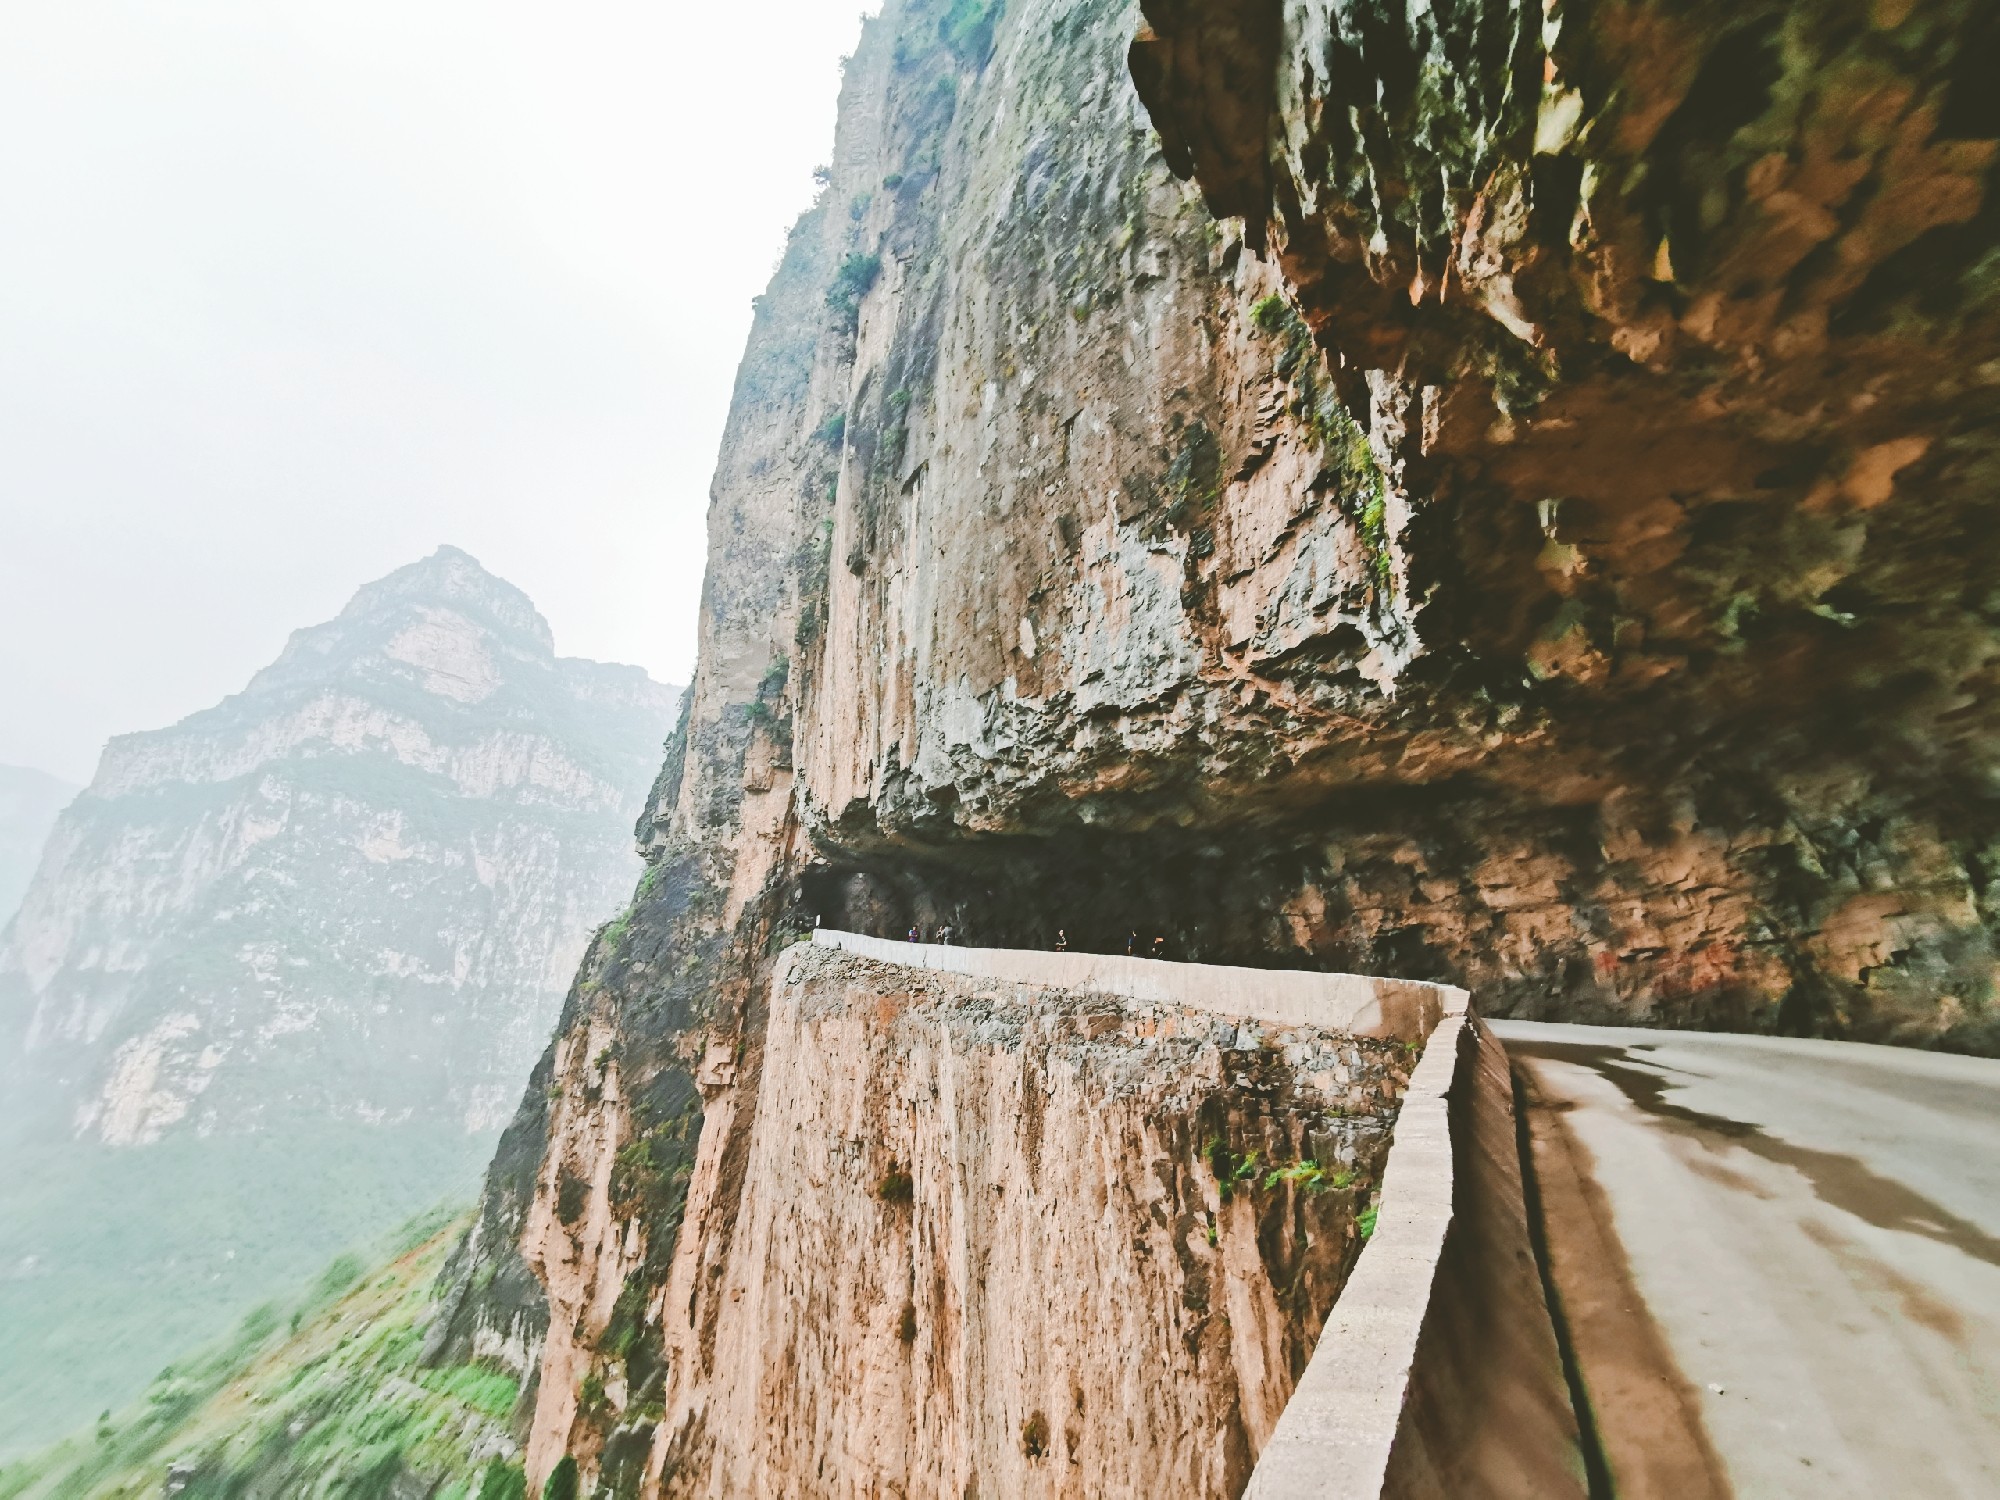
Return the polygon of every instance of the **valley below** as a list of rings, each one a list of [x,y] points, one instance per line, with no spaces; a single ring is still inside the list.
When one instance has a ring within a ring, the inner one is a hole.
[[[465,1226],[402,1251],[348,1336],[394,1338],[378,1441],[315,1449],[321,1417],[219,1407],[144,1450],[175,1494],[651,1500],[663,1496],[1583,1496],[1816,1492],[1736,1458],[1747,1424],[1686,1335],[1744,1291],[1680,1285],[1650,1368],[1590,1363],[1618,1239],[1663,1148],[1687,1175],[1681,1220],[1716,1212],[1724,1173],[1765,1207],[1815,1176],[1783,1108],[1690,1149],[1674,1056],[1820,1057],[1893,1047],[1983,1069],[2000,1053],[2000,546],[1988,516],[2000,479],[2000,21],[1961,0],[1385,6],[1370,0],[883,0],[844,66],[832,153],[756,307],[711,488],[697,668],[685,694],[554,654],[532,605],[449,551],[377,585],[208,717],[122,742],[61,823],[0,959],[0,1004],[34,1127],[129,1152],[239,1131],[275,1144],[298,1106],[350,1127],[493,1149]],[[1971,1287],[1996,1231],[1973,1204],[1958,1243],[1901,1222]],[[168,963],[154,944],[187,914],[232,941]],[[240,1356],[324,1367],[315,1311],[288,1353],[260,1333]],[[1561,1176],[1563,1130],[1592,1143],[1602,1194]],[[390,1203],[419,1151],[351,1164]],[[1939,1321],[1876,1288],[1886,1339]],[[1650,1294],[1675,1275],[1641,1247],[1629,1267]]]

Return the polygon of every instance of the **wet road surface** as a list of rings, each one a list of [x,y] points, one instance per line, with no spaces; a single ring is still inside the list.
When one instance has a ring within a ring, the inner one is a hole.
[[[1552,1278],[1597,1432],[1621,1500],[1654,1497],[2000,1497],[2000,1062],[1833,1042],[1495,1022],[1520,1077]]]

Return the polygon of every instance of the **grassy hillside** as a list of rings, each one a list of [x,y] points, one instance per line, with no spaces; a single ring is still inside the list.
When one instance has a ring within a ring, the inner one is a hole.
[[[119,1150],[79,1140],[9,1148],[0,1181],[0,1463],[36,1450],[138,1395],[161,1365],[221,1337],[260,1302],[288,1298],[336,1256],[444,1198],[474,1192],[491,1137],[442,1132],[417,1124],[372,1126],[308,1120],[274,1120],[265,1132],[239,1136],[173,1136],[144,1150]]]
[[[519,1500],[523,1490],[511,1420],[520,1392],[512,1377],[470,1364],[427,1370],[418,1363],[438,1266],[466,1225],[464,1217],[437,1212],[408,1226],[371,1267],[360,1255],[341,1256],[300,1297],[258,1308],[227,1338],[162,1371],[140,1400],[40,1455],[0,1468],[0,1500],[151,1500],[164,1492],[189,1500],[417,1500]]]

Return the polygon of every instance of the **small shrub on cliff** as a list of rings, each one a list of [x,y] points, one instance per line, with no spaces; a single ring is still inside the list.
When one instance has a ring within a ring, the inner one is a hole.
[[[1022,1442],[1024,1451],[1029,1458],[1037,1459],[1045,1456],[1049,1451],[1050,1435],[1049,1423],[1043,1412],[1036,1410],[1022,1426]]]
[[[691,1153],[686,1143],[686,1122],[677,1129],[673,1124],[659,1126],[620,1148],[615,1157],[609,1187],[610,1203],[619,1219],[642,1217],[652,1224],[674,1219],[685,1198],[685,1186],[691,1174]]]
[[[630,908],[618,917],[607,923],[601,931],[601,941],[604,953],[614,952],[622,942],[630,927],[633,914]]]
[[[556,1199],[556,1211],[558,1219],[565,1225],[574,1224],[581,1216],[588,1200],[589,1186],[587,1179],[565,1167],[559,1178]]]
[[[981,68],[992,53],[995,32],[1003,0],[953,0],[939,24],[939,34],[946,47],[965,65]]]
[[[1344,1189],[1353,1182],[1353,1173],[1345,1169],[1338,1169],[1330,1173],[1311,1160],[1302,1160],[1287,1166],[1272,1169],[1264,1178],[1263,1188],[1270,1191],[1282,1183],[1288,1182],[1313,1196],[1329,1189]]]
[[[1237,1188],[1253,1188],[1257,1185],[1259,1153],[1254,1150],[1243,1156],[1238,1157],[1221,1137],[1211,1137],[1204,1150],[1210,1168],[1217,1181],[1220,1198],[1226,1202]]]
[[[839,448],[843,443],[847,422],[846,412],[842,411],[830,414],[814,432],[814,439],[829,448]]]
[[[1290,408],[1325,459],[1321,482],[1333,484],[1347,499],[1346,508],[1355,521],[1369,555],[1370,576],[1379,588],[1386,593],[1390,578],[1383,478],[1363,431],[1328,385],[1311,329],[1283,295],[1274,293],[1257,300],[1250,309],[1250,320],[1256,331],[1280,343],[1274,366],[1275,374],[1291,383],[1296,394]]]
[[[881,266],[880,256],[853,252],[845,256],[826,295],[826,305],[836,313],[838,326],[851,336],[858,329],[859,307],[862,300],[873,287],[879,277]]]
[[[1288,302],[1281,294],[1273,293],[1257,301],[1251,309],[1252,322],[1260,332],[1272,336],[1285,332],[1295,316]]]
[[[577,1462],[573,1457],[565,1455],[552,1470],[543,1488],[542,1500],[578,1500],[579,1484],[579,1472]]]
[[[1357,1228],[1361,1238],[1364,1242],[1370,1239],[1376,1230],[1379,1206],[1371,1203],[1357,1218]]]
[[[628,1356],[638,1341],[646,1307],[647,1293],[643,1279],[636,1274],[628,1277],[620,1292],[599,1349],[611,1357],[622,1360]]]
[[[527,1489],[526,1475],[521,1467],[496,1459],[488,1465],[480,1480],[473,1500],[525,1500]]]
[[[909,1204],[913,1199],[913,1178],[899,1165],[894,1165],[877,1183],[877,1195],[883,1202],[896,1205]]]

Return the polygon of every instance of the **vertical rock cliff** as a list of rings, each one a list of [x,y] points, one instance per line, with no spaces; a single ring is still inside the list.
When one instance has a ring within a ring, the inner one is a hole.
[[[1231,496],[1286,559],[1292,597],[1257,635],[1272,660],[1313,659],[1312,610],[1333,611],[1368,674],[1390,673],[1407,635],[1370,559],[1373,457],[1306,344],[1270,316],[1278,277],[1228,237],[1166,169],[1121,63],[1137,15],[1119,4],[917,4],[889,4],[848,65],[830,187],[798,227],[758,312],[716,478],[698,674],[642,835],[652,861],[627,926],[595,946],[490,1175],[482,1221],[462,1250],[436,1357],[486,1356],[535,1376],[530,1474],[570,1452],[620,1493],[714,1489],[756,1469],[784,1488],[820,1458],[876,1442],[895,1400],[839,1438],[782,1423],[804,1446],[760,1454],[740,1426],[762,1410],[740,1373],[751,1351],[737,1305],[772,1250],[757,1224],[790,1210],[759,1164],[775,1118],[824,1133],[804,1056],[864,1077],[883,1065],[866,1043],[768,1052],[773,955],[816,917],[878,931],[950,919],[970,941],[1044,944],[1063,923],[1086,946],[1168,934],[1175,956],[1292,960],[1297,914],[1263,908],[1273,882],[1296,881],[1298,854],[1249,827],[1219,834],[1197,826],[1229,797],[1260,801],[1228,766],[1273,763],[1282,719],[1253,684],[1208,662],[1192,620],[1256,617],[1266,584],[1214,578]],[[1190,1484],[1227,1493],[1275,1417],[1354,1241],[1351,1202],[1312,1231],[1333,1262],[1316,1297],[1271,1325],[1282,1354],[1246,1387],[1208,1364],[1183,1396]],[[949,1422],[909,1429],[883,1483],[1065,1455],[1033,1479],[1060,1487],[1115,1474],[1122,1394],[1084,1423],[1037,1397],[999,1439]],[[911,1274],[909,1250],[857,1245],[846,1296]],[[1293,489],[1325,469],[1338,490],[1310,498],[1317,534],[1292,538]],[[844,1329],[826,1328],[828,1368],[856,1368]],[[1082,1114],[1102,1079],[1074,1085]],[[1052,1219],[1083,1211],[1055,1192]],[[1040,1410],[1048,1433],[1015,1431]]]
[[[621,908],[630,875],[618,815],[639,802],[675,699],[637,670],[555,657],[548,629],[525,597],[451,548],[365,588],[335,621],[300,632],[244,692],[171,728],[112,740],[91,785],[58,822],[0,956],[14,1021],[26,1025],[17,1060],[60,1088],[65,1128],[114,1145],[142,1145],[177,1127],[233,1132],[289,1110],[347,1119],[447,1118],[471,1132],[499,1126],[591,928]]]
[[[722,1399],[754,1343],[755,1264],[795,1283],[804,1262],[771,1259],[769,1119],[795,1120],[808,1146],[878,1055],[856,1040],[814,1072],[795,1062],[797,1018],[771,990],[776,953],[815,921],[883,934],[948,922],[971,943],[1118,949],[1136,931],[1182,958],[1451,979],[1489,1012],[1800,1031],[1995,1049],[1990,674],[2000,562],[1982,529],[2000,356],[1991,269],[1996,118],[1979,93],[2000,33],[1978,8],[1795,0],[1726,12],[1697,5],[1472,3],[1413,12],[1328,0],[888,0],[847,67],[831,178],[761,301],[714,487],[699,671],[641,834],[651,862],[629,924],[594,946],[492,1171],[433,1352],[496,1358],[536,1377],[530,1472],[570,1452],[613,1493],[705,1493],[763,1440],[767,1476],[812,1451],[827,1489],[864,1484],[859,1448],[913,1442],[890,1418],[836,1443],[800,1413]],[[834,1364],[880,1330],[830,1293],[801,1337]],[[894,1285],[908,1240],[854,1237],[832,1287]],[[810,1159],[794,1156],[802,1213],[839,1214]],[[938,1431],[907,1451],[931,1462],[965,1435]]]
[[[335,620],[301,631],[243,692],[172,727],[112,740],[89,788],[62,814],[0,952],[0,1128],[13,1156],[0,1232],[0,1363],[80,1420],[118,1398],[168,1354],[336,1251],[469,1184],[539,1050],[592,928],[623,909],[637,867],[625,831],[653,773],[676,699],[637,669],[556,657],[547,626],[525,596],[452,548],[365,587]],[[7,1405],[44,1438],[62,1424],[36,1397]],[[27,1378],[64,1345],[77,1349],[47,1382]],[[101,1337],[122,1316],[135,1336]]]

